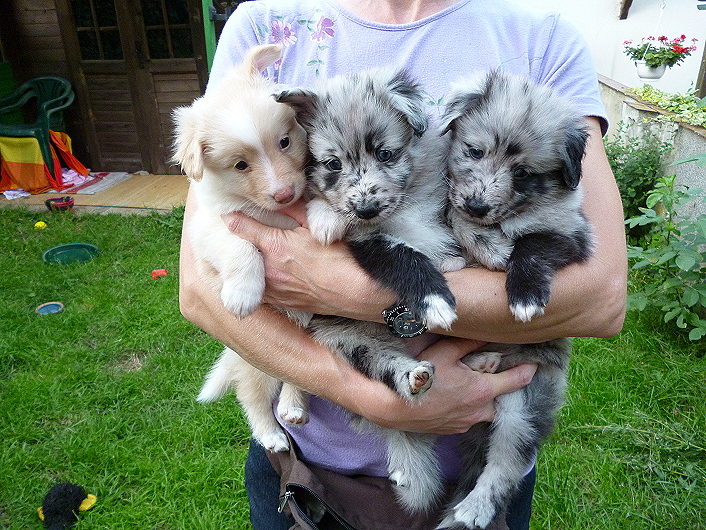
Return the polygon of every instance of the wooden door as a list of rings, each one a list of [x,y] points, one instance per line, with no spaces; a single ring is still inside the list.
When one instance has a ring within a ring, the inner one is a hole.
[[[83,132],[91,168],[98,171],[133,171],[144,170],[154,173],[176,173],[180,170],[169,163],[172,132],[171,111],[175,106],[188,104],[204,90],[207,77],[207,67],[200,0],[56,0],[63,38],[74,74],[73,81],[82,115]]]

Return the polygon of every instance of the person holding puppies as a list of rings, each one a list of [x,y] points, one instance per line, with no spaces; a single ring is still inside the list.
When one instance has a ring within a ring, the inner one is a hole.
[[[303,460],[345,475],[380,474],[385,468],[384,455],[370,448],[354,431],[340,431],[336,410],[340,406],[383,426],[408,431],[442,434],[441,450],[450,466],[443,472],[453,479],[453,434],[467,431],[474,424],[494,418],[494,397],[520,389],[531,381],[535,367],[527,364],[496,374],[479,374],[459,362],[464,355],[488,342],[530,343],[575,336],[609,337],[619,333],[624,319],[627,270],[622,208],[617,188],[600,140],[607,127],[591,57],[577,30],[556,14],[540,14],[503,0],[274,0],[242,3],[228,21],[221,36],[209,82],[210,90],[253,45],[275,42],[283,45],[283,58],[265,73],[282,85],[315,87],[317,79],[379,66],[403,67],[426,88],[432,118],[442,115],[444,98],[459,76],[500,68],[552,86],[579,107],[586,118],[589,138],[583,162],[584,211],[594,230],[595,246],[591,259],[562,269],[553,281],[551,300],[544,314],[527,323],[516,321],[508,310],[504,273],[473,267],[445,274],[456,300],[458,317],[450,331],[434,330],[412,340],[421,358],[436,366],[435,382],[422,403],[412,407],[383,384],[368,379],[271,306],[384,323],[383,312],[395,304],[395,295],[380,288],[357,264],[344,244],[320,245],[307,231],[305,205],[299,202],[286,211],[302,225],[290,231],[268,227],[238,212],[222,217],[230,231],[256,245],[264,257],[266,277],[265,304],[243,320],[232,316],[198,273],[189,239],[182,238],[180,282],[181,314],[261,370],[312,393],[311,423],[294,434]],[[279,478],[261,448],[252,443],[245,474],[254,530],[289,528],[294,522],[278,512]],[[534,470],[508,510],[507,522],[510,529],[529,528]],[[184,221],[188,223],[196,206],[189,196]]]

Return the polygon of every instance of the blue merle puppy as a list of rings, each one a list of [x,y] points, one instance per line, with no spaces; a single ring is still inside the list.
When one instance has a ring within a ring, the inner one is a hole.
[[[588,260],[592,250],[591,228],[581,210],[582,196],[580,184],[582,158],[588,137],[583,116],[549,87],[497,71],[458,85],[449,96],[442,126],[451,141],[448,160],[449,200],[448,220],[469,264],[507,272],[506,288],[510,311],[517,320],[526,322],[542,314],[550,298],[550,288],[554,272],[567,265]],[[562,338],[539,344],[518,345],[492,344],[464,358],[464,362],[478,371],[497,372],[529,361],[540,365],[531,384],[521,390],[497,398],[495,421],[474,426],[462,439],[464,468],[456,496],[439,528],[506,529],[504,509],[531,465],[542,440],[553,430],[556,414],[563,401],[571,341]]]
[[[394,291],[413,319],[430,327],[448,328],[456,318],[455,301],[441,272],[461,268],[465,262],[443,217],[447,193],[444,171],[447,142],[441,135],[426,132],[428,125],[424,92],[405,72],[377,69],[330,79],[314,90],[298,88],[276,94],[276,100],[291,106],[307,134],[311,160],[306,172],[309,182],[308,223],[313,237],[325,244],[340,240],[348,244],[357,262],[382,286]],[[410,402],[420,399],[433,382],[434,366],[410,357],[404,339],[392,335],[386,325],[341,318],[315,316],[310,327],[316,339],[341,355],[369,377],[382,381]],[[356,418],[359,424],[380,430],[387,442],[389,451],[388,469],[402,504],[411,511],[425,510],[434,505],[442,489],[438,463],[433,449],[434,437],[381,428]]]

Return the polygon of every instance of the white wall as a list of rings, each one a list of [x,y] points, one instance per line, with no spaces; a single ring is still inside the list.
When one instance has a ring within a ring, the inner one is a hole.
[[[643,37],[665,35],[671,39],[683,34],[687,36],[687,44],[691,45],[690,38],[698,38],[697,49],[679,65],[669,68],[660,80],[652,83],[655,88],[670,92],[685,92],[695,86],[706,39],[706,10],[697,10],[697,0],[633,0],[627,20],[619,20],[620,0],[515,0],[541,10],[557,11],[571,21],[581,30],[591,49],[599,73],[630,87],[642,86],[644,82],[636,74],[634,65],[623,52],[623,42],[628,39],[638,43]],[[660,12],[663,1],[666,5],[660,21]]]

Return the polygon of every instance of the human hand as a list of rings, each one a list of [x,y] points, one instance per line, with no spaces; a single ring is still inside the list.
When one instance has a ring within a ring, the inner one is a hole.
[[[281,211],[304,225],[291,231],[267,226],[240,212],[235,212],[224,215],[223,219],[230,231],[236,235],[253,243],[260,251],[264,259],[266,287],[264,301],[272,305],[320,314],[338,315],[361,320],[380,319],[381,312],[395,302],[395,296],[379,287],[358,265],[345,244],[340,242],[324,245],[314,240],[306,226],[306,211],[303,202]]]
[[[418,359],[432,362],[435,366],[434,383],[418,404],[410,404],[395,395],[381,399],[379,394],[371,399],[370,408],[364,415],[373,422],[386,427],[408,431],[442,434],[452,434],[465,432],[474,424],[483,421],[492,421],[495,414],[494,400],[497,396],[518,390],[530,383],[538,366],[534,364],[526,364],[495,374],[475,372],[460,361],[468,353],[482,347],[485,343],[469,339],[448,338],[440,340],[424,350]]]

